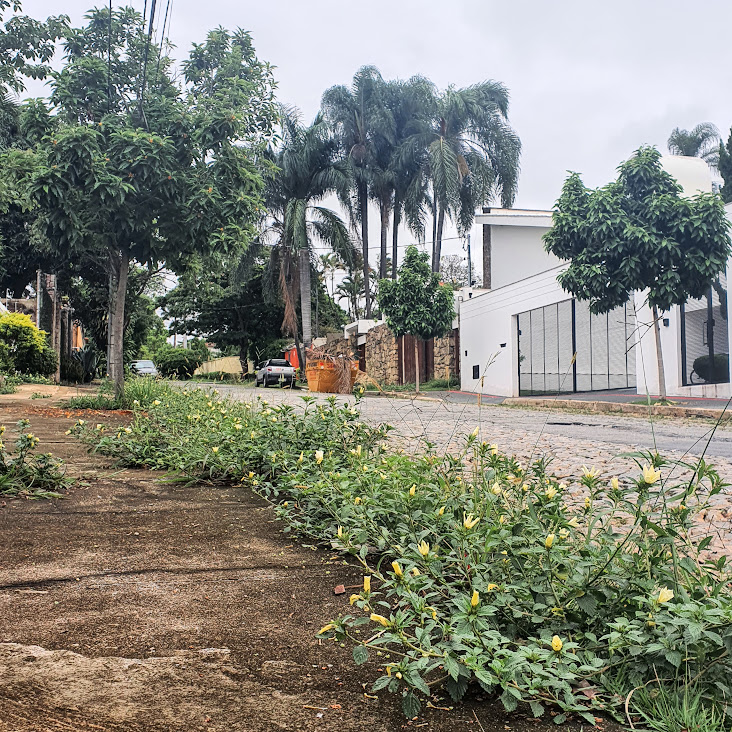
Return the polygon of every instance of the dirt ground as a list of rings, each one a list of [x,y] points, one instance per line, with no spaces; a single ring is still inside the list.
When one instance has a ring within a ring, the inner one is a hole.
[[[547,732],[558,728],[551,722],[506,715],[499,704],[474,696],[451,711],[430,707],[416,722],[403,719],[396,696],[366,694],[379,673],[376,662],[356,668],[349,649],[315,639],[316,630],[348,607],[348,595],[334,596],[335,585],[361,586],[361,573],[328,551],[302,546],[283,533],[268,504],[245,489],[237,487],[186,486],[145,470],[121,470],[102,457],[88,454],[84,445],[63,434],[80,414],[51,406],[55,398],[31,401],[26,394],[0,397],[0,422],[10,429],[21,416],[30,419],[33,432],[41,438],[40,448],[64,458],[79,481],[62,501],[0,501],[0,732],[147,731],[268,732],[272,730],[383,731],[406,729]],[[87,413],[89,420],[119,423],[126,415]],[[452,706],[445,700],[434,700],[435,707]],[[619,729],[604,721],[600,729]]]

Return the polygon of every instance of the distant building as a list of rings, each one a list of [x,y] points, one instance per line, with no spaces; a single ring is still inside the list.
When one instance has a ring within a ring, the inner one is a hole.
[[[545,251],[541,237],[551,228],[551,211],[488,209],[476,216],[476,224],[482,226],[484,286],[490,290],[463,302],[460,311],[460,348],[462,390],[506,396],[634,388],[639,393],[659,394],[656,357],[650,314],[643,293],[635,293],[626,305],[605,315],[590,315],[587,303],[577,301],[560,287],[556,278],[568,265]],[[730,328],[727,307],[727,271],[721,273],[704,299],[690,301],[663,314],[661,337],[668,395],[730,396],[729,356]],[[702,159],[672,156],[661,158],[664,166],[678,181],[687,195],[713,190],[709,166]],[[732,220],[732,203],[726,207]]]

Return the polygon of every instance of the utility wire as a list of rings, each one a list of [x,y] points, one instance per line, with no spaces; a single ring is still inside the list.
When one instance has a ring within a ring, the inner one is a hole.
[[[153,86],[157,85],[163,51],[163,45],[165,41],[165,30],[168,19],[171,2],[171,0],[167,0],[162,29],[160,35],[160,40],[158,46],[158,58]]]
[[[156,6],[156,0],[151,0],[150,11],[150,15],[148,29],[147,40],[145,48],[143,66],[141,88],[139,104],[139,109],[141,117],[146,129],[148,129],[147,121],[144,114],[144,110],[143,106],[149,53],[154,27],[153,25],[154,21]]]
[[[113,14],[112,0],[109,0],[108,36],[108,87],[107,91],[108,99],[108,113],[111,113],[111,46],[112,24],[112,12]]]

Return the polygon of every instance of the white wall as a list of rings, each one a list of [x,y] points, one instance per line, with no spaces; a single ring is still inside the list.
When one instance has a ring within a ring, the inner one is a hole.
[[[561,260],[545,251],[542,238],[550,227],[491,225],[491,281],[492,289],[499,288],[525,278],[554,268],[562,264]]]
[[[461,380],[461,390],[503,396],[518,396],[518,338],[515,315],[530,309],[566,300],[570,297],[559,285],[556,278],[566,265],[562,265],[512,284],[463,301],[460,308]],[[479,373],[483,378],[483,382],[472,377],[474,364],[479,366]]]

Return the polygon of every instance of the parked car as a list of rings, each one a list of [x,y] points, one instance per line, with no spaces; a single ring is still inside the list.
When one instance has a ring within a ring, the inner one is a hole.
[[[130,369],[133,374],[141,376],[150,376],[154,377],[158,376],[158,372],[152,360],[135,360],[130,363]]]
[[[269,359],[261,364],[256,373],[255,382],[256,387],[263,383],[265,388],[270,385],[279,384],[292,388],[295,384],[295,370],[286,359]]]

